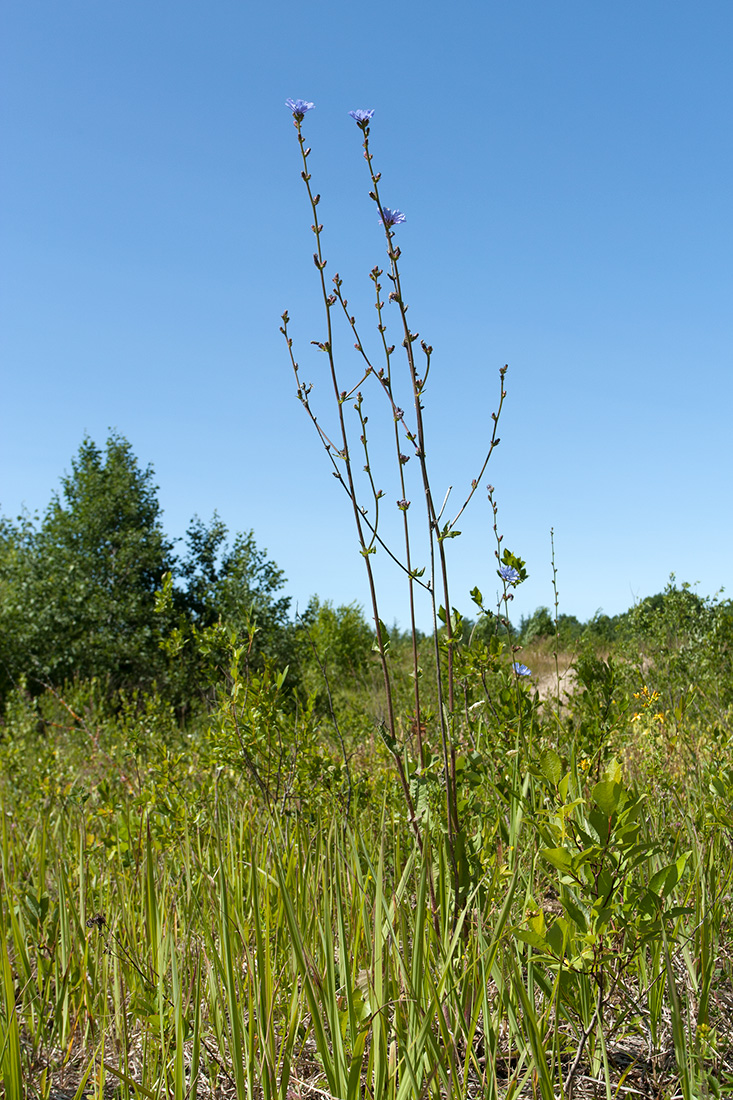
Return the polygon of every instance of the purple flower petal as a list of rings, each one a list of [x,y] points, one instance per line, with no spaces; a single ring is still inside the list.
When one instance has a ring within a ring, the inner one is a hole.
[[[358,109],[349,111],[349,115],[360,125],[364,125],[370,121],[374,113],[374,109]]]
[[[296,119],[302,120],[306,112],[314,108],[316,104],[302,99],[293,100],[292,98],[288,98],[285,102],[285,104],[292,112]]]
[[[385,206],[381,208],[381,213],[380,224],[381,224],[388,228],[406,221],[406,216],[400,211],[396,209],[393,210]]]

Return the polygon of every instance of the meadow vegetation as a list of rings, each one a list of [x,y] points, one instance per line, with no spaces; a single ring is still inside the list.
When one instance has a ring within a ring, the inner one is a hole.
[[[730,920],[733,808],[733,605],[676,582],[614,619],[599,615],[586,624],[547,607],[513,625],[511,603],[528,565],[504,546],[493,487],[486,488],[495,534],[494,604],[476,587],[461,614],[448,595],[448,547],[496,444],[507,368],[503,368],[488,447],[453,520],[433,503],[423,412],[432,347],[417,367],[393,233],[405,215],[382,204],[368,140],[372,111],[354,111],[388,250],[389,303],[400,327],[405,371],[398,376],[378,267],[372,273],[382,366],[370,360],[337,275],[328,286],[302,125],[312,104],[290,101],[314,223],[315,263],[324,298],[324,391],[333,390],[332,423],[313,404],[320,391],[301,382],[287,315],[282,322],[300,397],[354,518],[372,598],[367,610],[314,597],[302,615],[291,617],[281,572],[248,532],[230,537],[221,519],[193,520],[181,555],[164,532],[151,468],[141,469],[125,438],[113,433],[104,450],[86,439],[45,515],[0,525],[0,1079],[7,1099],[104,1097],[418,1100],[424,1098],[720,1097],[733,1093],[733,969]],[[405,578],[413,613],[406,629],[386,628],[371,564],[375,553],[389,556]],[[342,384],[335,358],[337,316],[361,360],[356,383]],[[372,435],[394,451],[392,525]],[[367,394],[386,411],[386,433],[367,435]],[[432,630],[417,629],[418,607],[428,607]]]

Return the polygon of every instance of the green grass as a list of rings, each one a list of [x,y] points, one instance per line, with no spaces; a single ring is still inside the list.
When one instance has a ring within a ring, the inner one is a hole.
[[[188,732],[150,719],[150,703],[141,709],[137,733],[129,710],[72,721],[58,703],[13,697],[0,741],[2,819],[0,881],[0,1078],[7,1098],[67,1096],[294,1098],[300,1096],[407,1100],[444,1097],[723,1096],[733,1091],[730,926],[733,753],[726,712],[704,710],[720,693],[700,691],[697,705],[681,711],[670,697],[636,690],[627,661],[611,672],[596,656],[559,712],[521,685],[520,708],[499,690],[470,696],[454,737],[461,781],[461,875],[454,877],[444,830],[439,754],[433,753],[422,772],[414,763],[407,719],[403,761],[416,806],[419,847],[388,752],[347,727],[355,697],[349,696],[343,732],[350,756],[352,801],[347,815],[338,743],[331,744],[325,722],[304,733],[300,717],[278,715],[278,736],[300,737],[283,755],[290,778],[285,797],[268,800],[224,734],[221,716]],[[253,712],[241,713],[239,726],[256,732]]]

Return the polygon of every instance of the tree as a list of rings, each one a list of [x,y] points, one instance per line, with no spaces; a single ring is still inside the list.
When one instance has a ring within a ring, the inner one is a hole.
[[[26,581],[29,570],[29,538],[33,522],[27,517],[21,517],[16,525],[3,516],[0,520],[0,699],[2,699],[26,666],[20,652],[26,617],[25,610],[27,603]]]
[[[330,678],[342,681],[355,678],[362,681],[364,673],[370,666],[374,652],[375,629],[366,621],[361,607],[356,602],[335,607],[330,600],[322,601],[314,595],[300,618],[299,625],[304,663],[315,671],[317,681],[321,676],[321,667],[326,668]]]
[[[201,631],[219,621],[243,641],[253,636],[249,662],[260,664],[265,654],[281,665],[289,663],[293,658],[292,629],[288,618],[290,599],[279,594],[285,583],[284,573],[267,556],[267,551],[258,548],[252,531],[236,534],[230,546],[228,528],[215,512],[208,526],[198,517],[194,517],[187,531],[187,554],[179,569],[179,575],[184,584],[178,594],[178,602],[189,624]]]
[[[573,615],[563,613],[559,615],[557,622],[557,631],[559,639],[559,643],[563,646],[571,646],[580,639],[583,635],[585,628],[578,618]]]
[[[538,607],[528,620],[523,617],[520,624],[520,632],[523,644],[526,645],[535,638],[555,635],[555,621],[548,607]]]
[[[292,626],[288,620],[289,600],[280,594],[285,581],[281,570],[257,546],[252,531],[235,535],[230,545],[226,526],[215,513],[209,525],[194,517],[187,534],[187,551],[181,563],[174,556],[172,542],[165,536],[152,466],[140,467],[127,439],[112,432],[103,450],[86,437],[40,523],[26,516],[14,524],[0,517],[0,698],[24,674],[30,687],[39,691],[44,684],[59,685],[72,678],[103,678],[111,689],[159,689],[179,707],[199,695],[204,667],[225,661],[228,635],[249,646],[249,664],[261,666],[266,655],[283,667],[295,652]],[[219,622],[226,629],[218,633],[217,651],[204,660],[195,637]],[[176,647],[164,643],[176,627],[183,653],[171,660]],[[171,575],[170,600],[156,600],[167,574]]]
[[[4,647],[5,673],[11,677],[25,671],[34,682],[58,684],[72,677],[106,677],[112,687],[148,687],[165,674],[165,660],[158,643],[165,625],[155,613],[155,594],[165,573],[176,566],[171,544],[164,534],[152,467],[141,469],[126,438],[112,432],[103,451],[87,437],[72,464],[71,473],[62,478],[62,491],[54,496],[39,527],[26,518],[16,527],[5,521],[0,538],[0,628],[9,634]]]

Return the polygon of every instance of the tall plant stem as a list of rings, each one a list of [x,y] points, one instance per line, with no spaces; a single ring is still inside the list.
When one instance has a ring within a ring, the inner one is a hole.
[[[458,871],[455,839],[459,829],[455,767],[455,754],[450,731],[454,706],[453,635],[451,620],[447,568],[428,474],[422,402],[421,398],[424,380],[418,377],[413,346],[419,335],[411,332],[407,320],[407,306],[403,298],[398,261],[401,249],[393,243],[394,233],[383,217],[390,268],[389,276],[394,288],[389,297],[399,308],[403,332],[403,344],[406,354],[414,402],[416,433],[412,440],[415,454],[419,461],[427,514],[430,560],[430,591],[436,672],[436,686],[445,782],[448,849],[455,892],[457,897]],[[444,602],[447,652],[448,709],[445,704],[436,598],[436,542]],[[367,162],[373,189],[370,195],[382,213],[384,209],[379,195],[379,174],[374,172],[369,145],[368,127],[364,127],[364,155]],[[426,346],[427,364],[429,370],[429,353]]]
[[[318,221],[317,211],[320,195],[313,195],[307,161],[311,150],[305,146],[301,128],[301,120],[295,116],[294,121],[303,163],[301,175],[306,187],[314,220],[311,228],[316,238],[316,251],[313,257],[319,276],[327,323],[327,340],[315,343],[327,354],[332,385],[337,405],[341,443],[337,456],[343,461],[346,480],[337,468],[337,475],[347,491],[352,507],[360,549],[365,562],[372,610],[376,632],[377,646],[382,672],[387,710],[387,724],[392,745],[397,745],[397,730],[392,687],[373,571],[369,558],[374,548],[366,539],[354,481],[343,407],[349,393],[339,390],[333,348],[333,331],[331,311],[337,299],[337,295],[328,293],[324,272],[327,262],[323,256],[321,240],[322,228]],[[424,856],[424,845],[408,780],[397,751],[392,751],[398,765],[398,774],[407,806],[410,825],[419,851]],[[307,390],[298,380],[298,395],[306,406],[330,457],[334,462],[333,445],[318,424],[308,405]],[[437,930],[439,926],[437,905],[431,873],[428,877],[433,915]],[[298,369],[292,353],[292,342],[287,333],[287,311],[283,316],[284,326],[282,330],[287,340],[295,373],[298,379]]]
[[[375,581],[369,557],[369,548],[365,538],[357,498],[350,458],[348,438],[343,409],[345,395],[339,389],[333,350],[333,331],[331,311],[335,300],[328,293],[324,272],[327,262],[323,257],[321,238],[322,228],[318,221],[317,207],[321,197],[312,193],[307,161],[311,149],[306,148],[300,122],[297,117],[294,122],[303,162],[302,178],[305,183],[314,219],[312,227],[316,240],[315,265],[318,270],[327,323],[327,340],[320,345],[327,354],[333,390],[338,409],[339,427],[342,445],[340,455],[344,463],[348,492],[351,502],[360,548],[364,558],[384,685],[388,724],[392,737],[397,735],[392,687],[386,655],[385,642],[382,634]]]

